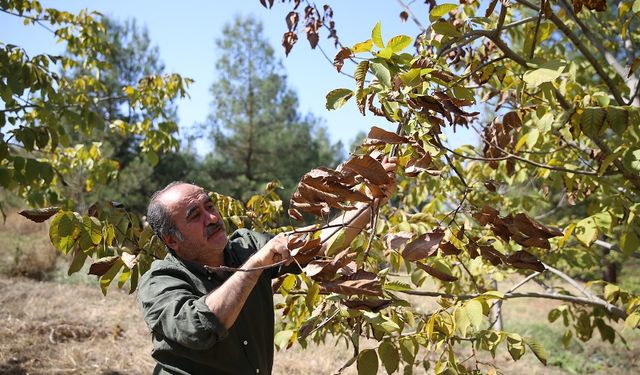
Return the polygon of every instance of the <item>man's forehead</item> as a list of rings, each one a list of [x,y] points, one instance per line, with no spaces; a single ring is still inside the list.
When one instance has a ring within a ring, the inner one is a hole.
[[[188,205],[198,202],[203,199],[208,199],[208,196],[204,189],[198,186],[189,184],[180,184],[169,189],[162,194],[160,198],[167,208],[171,210],[180,209],[186,209]]]

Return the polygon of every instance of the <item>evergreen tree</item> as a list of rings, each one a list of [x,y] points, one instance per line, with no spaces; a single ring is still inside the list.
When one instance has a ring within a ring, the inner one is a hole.
[[[213,189],[242,199],[262,189],[265,183],[277,178],[286,189],[285,195],[291,192],[301,175],[311,168],[321,165],[334,165],[342,154],[342,144],[332,145],[320,121],[312,115],[303,116],[297,111],[298,99],[296,93],[288,87],[281,63],[274,55],[274,50],[263,36],[261,23],[254,19],[237,17],[231,25],[225,25],[222,38],[215,42],[221,52],[216,67],[220,78],[211,87],[213,98],[212,112],[208,122],[214,145],[214,152],[207,156],[205,163],[214,183]]]

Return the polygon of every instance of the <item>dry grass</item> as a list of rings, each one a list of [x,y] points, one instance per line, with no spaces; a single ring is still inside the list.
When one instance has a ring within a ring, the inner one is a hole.
[[[5,222],[0,224],[0,260],[0,273],[10,276],[22,276],[38,280],[44,280],[50,277],[56,266],[59,254],[51,245],[48,234],[49,227],[47,223],[37,224],[15,213],[9,213]]]

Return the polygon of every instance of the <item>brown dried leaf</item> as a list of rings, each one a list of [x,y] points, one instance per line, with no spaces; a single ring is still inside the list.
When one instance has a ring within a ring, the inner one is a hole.
[[[302,221],[303,219],[301,212],[294,208],[289,208],[288,211],[289,216],[298,221]]]
[[[290,11],[285,18],[289,32],[296,31],[298,23],[299,19],[299,14],[294,11]]]
[[[345,300],[341,301],[343,305],[351,309],[364,310],[371,311],[376,313],[391,305],[394,301],[385,299],[380,300],[376,299],[377,300]]]
[[[462,252],[458,248],[454,246],[451,242],[447,241],[440,244],[440,249],[445,256],[454,255],[458,255]]]
[[[282,45],[285,49],[285,55],[288,56],[293,46],[297,41],[298,38],[296,33],[291,31],[290,31],[283,33]]]
[[[390,233],[385,235],[384,239],[388,249],[397,250],[409,240],[413,235],[411,232],[402,231],[404,232]]]
[[[400,18],[402,22],[406,22],[407,21],[409,16],[407,12],[406,11],[402,11],[400,14]]]
[[[350,58],[352,55],[351,49],[347,47],[343,47],[336,55],[334,59],[333,64],[336,68],[338,72],[340,72],[344,64],[344,60]]]
[[[473,259],[477,258],[479,255],[478,251],[478,247],[476,243],[475,242],[471,242],[467,245],[467,249],[470,256]]]
[[[495,249],[492,245],[487,245],[483,246],[480,246],[480,252],[483,258],[487,259],[489,262],[495,266],[499,265],[504,262],[506,262],[506,258],[504,254]]]
[[[418,268],[422,269],[430,275],[443,281],[452,282],[458,280],[458,278],[454,276],[439,270],[434,267],[425,264],[420,262],[417,262],[416,264]]]
[[[512,254],[507,257],[506,262],[516,268],[523,269],[528,269],[533,270],[539,272],[545,272],[545,267],[541,261],[531,253],[521,250],[523,251],[518,251]]]
[[[499,211],[496,210],[489,206],[484,206],[481,212],[474,212],[473,217],[479,222],[482,227],[489,223],[494,223],[498,217]]]
[[[299,255],[306,256],[316,256],[321,249],[322,245],[320,238],[312,238],[307,241],[300,247],[291,251],[291,256],[295,256]]]
[[[403,258],[409,261],[415,261],[435,255],[440,244],[444,236],[444,231],[441,229],[437,229],[430,233],[425,233],[406,245],[402,252]]]
[[[328,280],[334,277],[337,271],[352,261],[356,255],[355,253],[349,253],[349,247],[339,253],[331,260],[315,260],[310,262],[304,269],[306,275],[311,278],[318,280]]]
[[[352,171],[362,176],[375,185],[384,185],[389,184],[391,180],[381,163],[368,155],[363,155],[361,156],[355,156],[348,160],[343,166],[344,168]]]
[[[432,175],[438,175],[442,172],[438,170],[430,170],[427,168],[431,165],[432,159],[430,153],[425,153],[420,159],[416,159],[412,158],[407,164],[405,171],[405,175],[410,177],[414,177],[418,175],[418,174],[422,172],[426,172]]]
[[[401,136],[396,133],[385,130],[376,126],[373,126],[370,131],[365,142],[365,143],[369,140],[377,141],[382,142],[386,144],[398,144],[407,143],[410,141],[405,137]]]
[[[308,29],[307,34],[307,38],[312,49],[315,49],[319,41],[319,34],[315,31],[311,29]]]
[[[48,207],[48,208],[25,210],[20,211],[19,214],[28,219],[37,223],[40,223],[45,221],[57,213],[60,209],[60,207]]]
[[[355,274],[348,276],[344,276],[335,280],[321,283],[321,290],[325,292],[330,292],[348,295],[359,295],[382,296],[382,286],[376,274],[370,272],[359,270]]]

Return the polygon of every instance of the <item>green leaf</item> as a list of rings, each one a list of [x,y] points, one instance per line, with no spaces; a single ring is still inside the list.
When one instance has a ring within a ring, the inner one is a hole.
[[[455,38],[461,37],[462,33],[458,30],[450,23],[443,21],[439,21],[437,22],[432,24],[431,26],[435,32],[442,35],[449,36]]]
[[[386,290],[395,291],[405,291],[414,289],[408,284],[400,281],[397,281],[393,280],[395,281],[390,281],[384,284],[383,288]]]
[[[621,137],[629,124],[629,112],[625,108],[616,106],[608,106],[606,109],[607,113],[606,116],[609,127],[615,131]]]
[[[338,88],[340,89],[335,89],[329,92],[326,96],[326,108],[329,110],[334,110],[339,108],[343,106],[354,94],[353,90],[342,88]]]
[[[523,76],[523,79],[528,86],[535,88],[546,82],[552,82],[556,79],[560,77],[566,65],[564,62],[554,60],[545,63],[541,65],[536,69],[527,71]]]
[[[537,142],[540,135],[540,131],[536,128],[532,128],[528,133],[526,138],[526,142],[528,149],[533,149]]]
[[[74,250],[73,254],[73,258],[70,265],[69,266],[67,274],[70,276],[74,273],[80,271],[83,266],[87,257],[87,254],[83,251],[77,247]]]
[[[466,337],[468,328],[471,324],[468,314],[464,305],[457,307],[454,313],[454,318],[457,329],[460,331],[462,337]]]
[[[450,12],[458,8],[459,4],[453,4],[445,3],[447,4],[442,4],[435,7],[430,11],[429,16],[430,22],[433,22],[446,15]]]
[[[100,287],[102,292],[106,297],[108,287],[111,283],[120,269],[124,266],[124,264],[119,256],[116,256],[116,260],[111,267],[100,279]]]
[[[155,166],[157,165],[159,161],[159,157],[157,153],[154,151],[149,150],[149,151],[146,152],[145,155],[151,166]]]
[[[391,87],[391,75],[389,70],[385,64],[377,62],[371,62],[370,65],[371,70],[376,77],[380,83],[388,87]]]
[[[74,217],[73,213],[66,211],[59,211],[53,218],[50,224],[49,233],[50,239],[55,248],[65,254],[66,254],[73,249],[77,238],[80,233],[80,224]]]
[[[420,69],[410,69],[410,70],[404,73],[400,74],[400,78],[405,85],[409,85],[410,84],[416,79],[420,76]]]
[[[385,59],[389,59],[391,58],[393,54],[393,50],[389,47],[386,47],[382,49],[376,54],[377,57]]]
[[[512,358],[516,361],[520,359],[524,354],[526,350],[523,339],[520,335],[513,333],[507,335],[507,347],[510,354]]]
[[[604,109],[599,107],[589,107],[585,108],[580,118],[580,123],[581,129],[584,133],[586,135],[591,138],[599,136],[603,128],[604,122],[606,117],[606,113]]]
[[[351,52],[355,54],[358,53],[371,51],[373,44],[372,38],[368,40],[363,42],[357,43],[351,48]]]
[[[387,374],[391,374],[395,372],[399,367],[399,362],[400,358],[398,350],[391,342],[385,340],[379,345],[378,350],[378,355],[384,366]]]
[[[611,284],[606,284],[604,288],[604,294],[605,300],[611,303],[615,303],[616,302],[618,298],[620,293],[620,289],[618,286]]]
[[[387,48],[389,48],[395,53],[397,53],[403,50],[411,44],[413,40],[412,38],[406,35],[397,35],[388,40],[387,44]]]
[[[526,343],[540,362],[544,364],[546,367],[547,363],[547,358],[545,350],[541,343],[531,337],[529,337],[525,339]]]
[[[620,242],[620,246],[624,254],[628,256],[632,255],[636,251],[640,250],[640,243],[639,239],[637,235],[633,229],[633,226],[627,224],[627,226],[621,237]]]
[[[475,300],[471,300],[465,303],[465,311],[468,316],[470,322],[474,328],[479,329],[481,325],[483,317],[483,313],[482,302]]]
[[[385,47],[383,41],[381,33],[381,23],[377,22],[372,31],[371,38],[371,39],[376,46],[381,49]]]
[[[357,365],[358,375],[376,375],[378,370],[378,358],[375,350],[371,349],[365,349],[359,353],[357,361]]]
[[[595,220],[591,217],[587,217],[577,223],[574,232],[578,240],[585,246],[589,247],[597,238],[599,234],[597,226]]]

